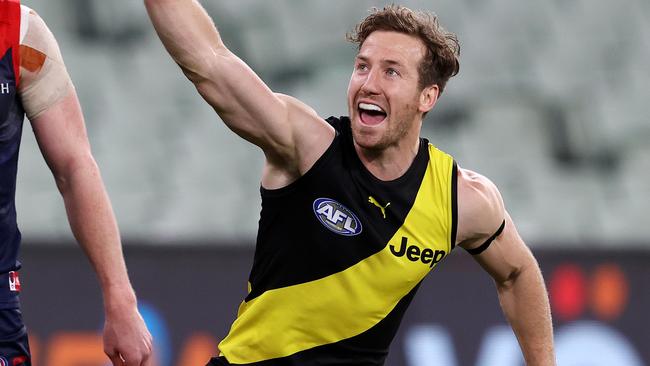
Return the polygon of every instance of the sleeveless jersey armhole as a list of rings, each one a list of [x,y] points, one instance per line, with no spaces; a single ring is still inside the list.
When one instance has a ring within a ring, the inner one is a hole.
[[[451,233],[450,241],[451,245],[451,250],[455,249],[457,237],[458,217],[457,183],[458,177],[458,169],[456,161],[454,159],[452,168],[451,179],[451,214],[452,216]]]
[[[326,121],[334,126],[336,130],[335,136],[330,145],[327,149],[312,166],[308,171],[293,182],[283,187],[275,189],[266,189],[260,185],[260,193],[262,197],[277,197],[289,194],[299,188],[305,180],[309,179],[313,175],[326,163],[333,154],[339,144],[339,139],[340,133],[336,126],[331,123],[329,119]]]

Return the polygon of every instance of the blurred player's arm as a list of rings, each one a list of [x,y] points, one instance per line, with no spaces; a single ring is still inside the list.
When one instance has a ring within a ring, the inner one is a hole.
[[[23,28],[26,32],[20,46],[21,64],[21,75],[19,91],[26,113],[31,122],[34,133],[42,153],[54,176],[58,188],[63,198],[70,225],[74,235],[89,258],[99,278],[103,293],[105,313],[104,346],[114,365],[140,366],[150,364],[149,357],[151,353],[151,337],[137,309],[136,297],[128,277],[115,218],[96,163],[92,155],[85,128],[83,117],[76,93],[64,65],[56,40],[43,21],[34,11],[23,6]],[[128,361],[123,364],[119,356]]]
[[[479,264],[492,276],[495,281],[501,306],[517,337],[528,366],[550,366],[555,365],[552,324],[548,297],[543,278],[537,262],[519,235],[512,220],[506,211],[500,194],[495,185],[486,178],[469,170],[459,169],[458,178],[458,211],[459,219],[458,238],[460,246],[470,251]]]
[[[287,171],[289,182],[304,173],[327,148],[334,137],[334,129],[316,115],[315,111],[297,99],[275,93],[239,58],[225,46],[216,27],[207,13],[196,0],[144,0],[147,11],[160,38],[169,53],[201,95],[215,110],[229,127],[240,136],[262,148],[267,158],[267,165]]]

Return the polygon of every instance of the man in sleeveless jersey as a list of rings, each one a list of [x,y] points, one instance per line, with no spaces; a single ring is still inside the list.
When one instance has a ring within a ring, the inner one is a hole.
[[[256,74],[224,45],[214,24],[197,0],[144,0],[148,13],[164,46],[201,95],[211,105],[230,129],[262,150],[266,159],[261,181],[262,208],[254,261],[249,280],[249,295],[244,299],[228,336],[219,344],[220,356],[212,359],[208,365],[382,365],[403,313],[423,277],[457,245],[467,250],[495,280],[500,304],[517,337],[527,365],[554,365],[553,332],[547,293],[537,262],[518,234],[495,185],[480,174],[458,167],[452,158],[419,137],[424,115],[434,107],[448,79],[459,71],[457,37],[443,29],[433,15],[397,6],[376,10],[361,22],[349,38],[359,46],[348,89],[349,117],[322,119],[308,106],[292,97],[272,92]]]
[[[91,152],[77,95],[64,65],[56,40],[42,19],[32,10],[20,4],[18,0],[0,0],[0,45],[2,53],[0,72],[0,365],[31,365],[26,328],[23,323],[18,296],[20,289],[18,274],[21,265],[17,258],[20,236],[16,222],[15,197],[17,162],[24,115],[28,117],[41,151],[54,176],[58,188],[63,198],[67,214],[73,233],[90,260],[99,278],[103,293],[105,314],[104,341],[105,351],[115,366],[132,366],[151,365],[151,337],[137,309],[136,296],[128,278],[116,222],[97,166]]]

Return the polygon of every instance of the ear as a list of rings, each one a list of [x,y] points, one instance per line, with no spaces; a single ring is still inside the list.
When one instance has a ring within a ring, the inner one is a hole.
[[[423,113],[429,112],[435,105],[438,99],[440,91],[438,85],[434,84],[423,89],[420,94],[419,107],[419,111]]]

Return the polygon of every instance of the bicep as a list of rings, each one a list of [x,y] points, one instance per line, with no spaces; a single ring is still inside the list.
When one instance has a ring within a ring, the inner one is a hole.
[[[37,142],[43,156],[58,182],[62,177],[80,162],[92,161],[92,156],[81,110],[75,90],[72,90],[57,103],[30,120]]]
[[[258,76],[251,68],[228,50],[224,54],[214,55],[211,65],[205,75],[193,81],[199,93],[217,112],[228,128],[244,139],[258,146],[264,151],[268,161],[283,167],[282,169],[295,170],[303,172],[329,145],[335,134],[333,128],[322,119],[318,115],[312,108],[296,98],[273,92]]]
[[[487,178],[477,173],[459,168],[458,190],[459,194],[459,234],[460,246],[467,250],[480,265],[501,285],[507,284],[534,260],[529,250],[519,235],[511,218],[505,209],[502,197],[496,186]]]
[[[469,250],[473,250],[489,244],[491,238],[498,230],[504,221],[505,215],[505,210],[503,200],[500,193],[495,185],[487,178],[475,172],[465,169],[458,169],[458,233],[457,238],[459,246]]]
[[[231,130],[247,140],[263,148],[272,148],[276,145],[288,145],[291,141],[291,128],[289,116],[291,109],[294,105],[273,92],[250,67],[234,54],[227,50],[218,54],[214,54],[211,59],[206,61],[206,68],[201,76],[195,75],[190,77],[200,94],[214,109]]]
[[[35,11],[24,7],[29,11],[25,35],[20,44],[21,62],[21,78],[19,93],[27,116],[31,123],[39,147],[48,165],[55,175],[58,181],[61,175],[81,157],[90,156],[90,151],[82,114],[75,90],[65,67],[57,41],[45,23]]]
[[[499,235],[487,249],[480,254],[474,256],[474,258],[494,279],[499,284],[506,285],[520,273],[529,265],[535,261],[530,251],[518,233],[514,224],[510,216],[506,212],[505,224],[503,232]]]

